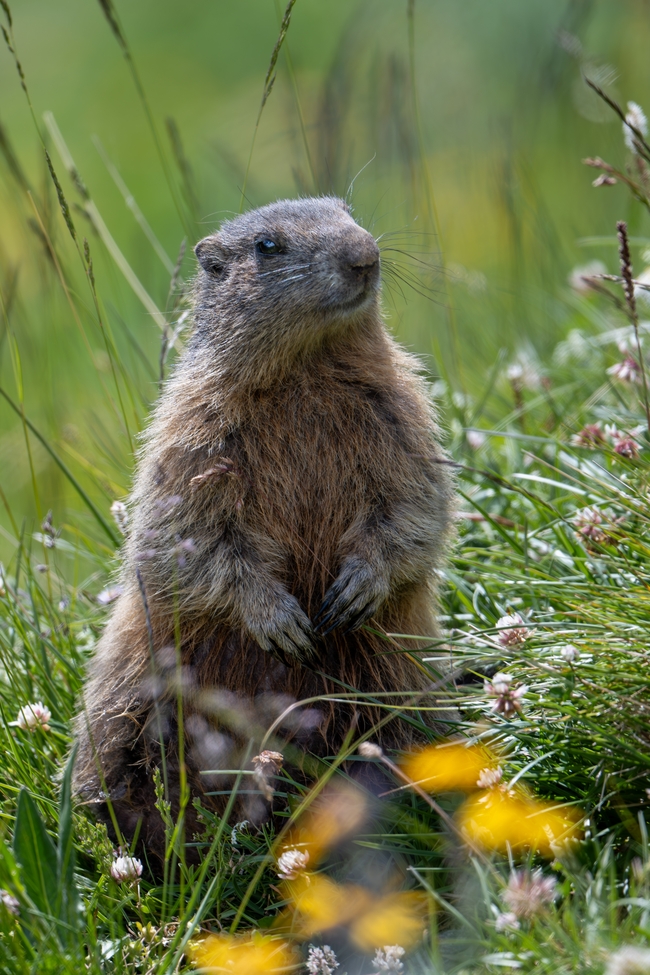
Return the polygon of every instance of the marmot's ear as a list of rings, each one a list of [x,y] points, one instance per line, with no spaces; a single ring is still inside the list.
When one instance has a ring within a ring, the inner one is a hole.
[[[203,239],[194,247],[194,252],[202,268],[208,273],[217,276],[223,273],[227,262],[227,253],[214,235]]]

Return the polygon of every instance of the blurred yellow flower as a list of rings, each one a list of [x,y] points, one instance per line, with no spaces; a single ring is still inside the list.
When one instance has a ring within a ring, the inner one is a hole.
[[[375,949],[386,944],[398,943],[408,948],[421,939],[423,928],[423,915],[426,905],[426,899],[414,892],[393,893],[376,898],[367,888],[355,885],[340,885],[323,875],[303,874],[295,881],[287,885],[288,895],[300,917],[299,929],[301,937],[308,937],[338,926],[347,926],[352,941],[363,950]]]
[[[417,752],[410,753],[401,761],[401,766],[406,775],[427,792],[472,791],[476,789],[479,778],[483,770],[498,766],[496,758],[491,752],[482,746],[476,745],[468,746],[460,741],[428,746]]]
[[[383,946],[397,943],[408,949],[421,940],[423,934],[426,899],[414,891],[387,895],[373,902],[369,908],[350,925],[350,938],[361,950],[370,951]]]
[[[491,790],[468,797],[458,812],[458,820],[461,830],[473,841],[485,847],[504,852],[508,845],[514,850],[529,847],[547,855],[552,854],[552,845],[567,839],[575,828],[575,817],[570,811],[557,809],[553,806],[513,792]]]
[[[372,900],[372,896],[365,888],[351,885],[340,885],[322,875],[302,874],[297,880],[289,885],[289,895],[296,909],[302,917],[301,933],[307,936],[347,923],[367,907]]]
[[[367,804],[363,793],[356,787],[341,784],[327,788],[300,819],[297,828],[293,830],[284,849],[295,848],[309,853],[309,866],[313,866],[326,851],[352,833],[361,823],[367,813]]]
[[[241,936],[224,934],[210,935],[193,945],[189,953],[200,971],[214,975],[225,973],[229,975],[279,975],[293,970],[301,962],[297,952],[287,942],[259,932]]]

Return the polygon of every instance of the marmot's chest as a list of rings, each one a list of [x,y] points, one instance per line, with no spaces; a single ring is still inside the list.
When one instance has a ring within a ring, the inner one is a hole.
[[[263,520],[265,530],[275,537],[287,523],[309,541],[320,538],[324,530],[342,534],[363,510],[381,502],[390,491],[394,471],[407,462],[399,426],[384,403],[366,393],[343,388],[326,395],[284,397],[265,404],[262,421],[240,431],[237,454],[241,457],[242,472],[247,482],[247,503],[252,503],[255,516]]]

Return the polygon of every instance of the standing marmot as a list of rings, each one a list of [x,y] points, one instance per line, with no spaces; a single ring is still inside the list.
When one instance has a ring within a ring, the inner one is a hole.
[[[429,682],[416,663],[361,625],[370,620],[374,631],[433,635],[435,574],[447,547],[453,486],[437,438],[436,418],[416,370],[421,367],[388,336],[379,311],[380,259],[376,240],[354,222],[344,201],[334,198],[280,201],[231,220],[195,247],[200,269],[195,291],[193,334],[152,416],[130,502],[130,525],[122,573],[123,590],[97,648],[78,725],[77,791],[90,802],[110,796],[121,828],[130,837],[140,818],[145,846],[161,849],[161,823],[154,807],[152,775],[164,739],[168,790],[173,804],[178,804],[180,756],[193,789],[201,790],[200,769],[218,767],[215,750],[206,758],[205,743],[223,742],[218,704],[256,716],[270,694],[307,698],[353,688],[366,693],[423,689]],[[301,744],[323,755],[337,749],[349,727],[352,707],[323,707],[321,724]],[[410,726],[395,718],[379,734],[385,744],[408,744]],[[178,697],[183,699],[185,736],[181,750],[177,738]],[[360,707],[360,727],[378,715]],[[213,701],[209,724],[200,701]]]

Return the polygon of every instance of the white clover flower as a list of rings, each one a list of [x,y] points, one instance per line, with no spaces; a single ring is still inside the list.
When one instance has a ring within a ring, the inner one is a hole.
[[[542,383],[542,376],[534,363],[529,356],[522,354],[519,360],[513,363],[507,368],[506,373],[507,378],[514,387],[520,390],[524,389],[535,390],[539,389]]]
[[[480,789],[491,789],[498,785],[501,781],[503,776],[503,771],[500,766],[496,768],[485,768],[481,770],[477,782],[477,787]]]
[[[129,521],[128,510],[124,502],[116,500],[111,504],[110,511],[121,533],[125,535],[127,531]]]
[[[284,851],[279,857],[277,863],[277,868],[278,877],[283,880],[292,880],[305,870],[309,861],[309,852],[306,850],[302,851],[296,848],[291,848]]]
[[[0,889],[0,904],[2,904],[11,915],[18,915],[20,907],[19,901],[7,891],[3,889]]]
[[[583,537],[596,543],[600,543],[604,542],[607,536],[600,526],[602,525],[604,518],[597,506],[590,506],[579,510],[575,514],[573,520],[573,525]]]
[[[49,722],[51,719],[51,712],[41,701],[28,704],[20,708],[15,724],[23,730],[32,732],[39,728],[45,731],[50,731]]]
[[[580,655],[580,650],[572,644],[567,644],[562,648],[561,653],[564,660],[568,663],[574,663],[579,659]]]
[[[604,975],[650,975],[650,949],[630,945],[619,949],[610,955]]]
[[[321,948],[310,945],[306,965],[308,975],[334,975],[335,970],[340,966],[335,953],[329,945],[323,945]]]
[[[482,447],[483,447],[486,441],[486,435],[476,430],[466,430],[466,441],[471,449],[477,451]]]
[[[137,880],[142,875],[143,869],[142,862],[137,858],[129,856],[118,856],[111,865],[110,869],[110,873],[114,880],[119,883]]]
[[[485,680],[485,693],[495,698],[491,709],[507,718],[511,718],[521,710],[520,698],[528,691],[527,685],[521,685],[516,688],[511,688],[512,676],[499,671],[490,681]]]
[[[581,295],[593,293],[589,283],[587,279],[603,274],[607,273],[607,269],[605,265],[602,261],[596,260],[584,265],[574,267],[568,278],[568,282],[573,291]]]
[[[496,628],[500,631],[497,637],[499,644],[505,647],[523,644],[526,640],[529,633],[524,620],[517,612],[500,618],[496,624]]]
[[[401,960],[405,953],[405,949],[399,945],[385,946],[382,948],[377,949],[373,960],[373,964],[379,973],[387,973],[387,975],[400,975],[405,970]]]
[[[620,438],[623,434],[616,426],[615,424],[605,424],[604,433],[605,437],[614,441]]]
[[[544,912],[545,908],[554,901],[557,894],[557,883],[554,877],[543,877],[541,869],[537,869],[531,872],[527,870],[512,871],[507,886],[502,895],[502,899],[511,912],[519,918],[530,919]]]
[[[495,920],[495,930],[498,932],[503,932],[509,930],[516,930],[520,928],[520,923],[515,913],[511,911],[499,913]]]
[[[641,132],[644,138],[648,135],[648,124],[646,116],[643,110],[637,103],[630,101],[627,105],[627,111],[623,125],[623,132],[626,147],[632,152],[636,153],[634,142],[638,138],[629,126],[632,126]]]
[[[116,600],[123,592],[123,587],[119,585],[107,587],[97,595],[96,600],[99,605],[108,605]]]

